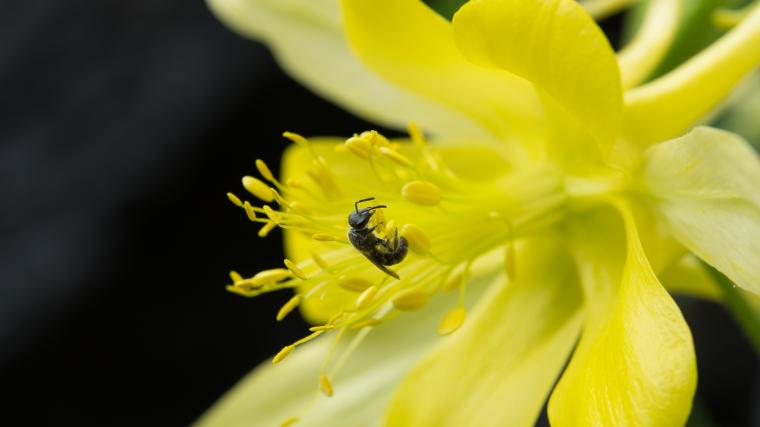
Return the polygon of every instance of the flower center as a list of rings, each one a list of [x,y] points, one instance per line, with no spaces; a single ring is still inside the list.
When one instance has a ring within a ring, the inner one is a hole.
[[[487,179],[462,178],[462,173],[445,165],[445,146],[428,146],[416,126],[410,125],[411,144],[392,142],[373,130],[355,135],[341,144],[313,143],[296,134],[284,133],[285,137],[299,145],[289,156],[300,156],[302,167],[282,182],[276,179],[264,163],[257,159],[256,166],[264,181],[251,177],[243,177],[243,185],[248,192],[267,204],[258,207],[228,192],[231,202],[243,209],[250,220],[263,224],[258,236],[265,237],[274,227],[281,227],[302,246],[310,246],[310,256],[284,260],[284,267],[263,271],[247,279],[231,271],[232,284],[226,288],[247,298],[282,289],[294,289],[295,295],[278,311],[277,320],[281,320],[299,305],[312,303],[332,307],[323,324],[312,327],[310,335],[284,348],[274,359],[275,364],[288,356],[297,346],[329,331],[338,331],[336,341],[348,330],[369,329],[404,311],[420,309],[435,293],[459,290],[458,303],[442,319],[438,331],[442,336],[453,332],[465,321],[464,298],[472,264],[479,256],[503,247],[508,253],[505,269],[512,274],[513,242],[558,223],[563,217],[566,198],[562,176],[557,169],[547,163],[495,172]],[[365,246],[347,238],[350,228],[348,217],[353,211],[357,216],[354,223],[375,246]],[[394,251],[402,237],[409,250],[386,263],[372,251]],[[321,372],[322,391],[329,395],[333,393],[326,372]],[[355,202],[372,197],[366,209]],[[358,223],[360,215],[370,215],[366,225]]]

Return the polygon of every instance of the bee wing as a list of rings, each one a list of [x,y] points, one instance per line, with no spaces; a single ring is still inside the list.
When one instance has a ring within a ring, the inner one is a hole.
[[[389,269],[385,266],[376,261],[366,254],[364,254],[367,259],[371,262],[378,268],[384,272],[392,277],[393,277],[398,280],[400,279],[399,275],[394,271]]]

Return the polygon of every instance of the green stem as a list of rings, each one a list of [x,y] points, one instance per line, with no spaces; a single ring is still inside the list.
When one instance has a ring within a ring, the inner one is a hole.
[[[730,309],[734,317],[746,334],[757,353],[760,354],[760,315],[754,311],[747,301],[745,297],[733,282],[717,270],[703,262],[704,267],[714,280],[722,292],[724,305]]]

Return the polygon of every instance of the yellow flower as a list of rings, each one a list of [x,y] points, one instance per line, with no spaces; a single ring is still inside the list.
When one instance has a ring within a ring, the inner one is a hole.
[[[261,161],[256,164],[262,178],[244,177],[244,189],[266,204],[259,207],[231,193],[228,197],[253,221],[262,223],[261,237],[278,225],[287,231],[285,265],[245,278],[233,272],[229,289],[246,297],[286,288],[297,293],[278,311],[278,321],[299,306],[314,325],[310,335],[282,349],[271,365],[258,368],[200,421],[201,426],[287,425],[506,426],[533,425],[550,391],[548,410],[552,426],[683,425],[688,417],[696,384],[695,356],[688,325],[658,277],[684,278],[695,255],[724,273],[743,289],[760,294],[760,162],[752,149],[736,135],[709,128],[689,129],[724,98],[731,88],[760,62],[760,7],[755,7],[725,37],[668,74],[642,85],[666,50],[678,16],[678,1],[653,1],[639,35],[618,56],[586,11],[572,0],[471,0],[448,23],[417,0],[344,0],[340,2],[305,0],[210,0],[212,8],[234,28],[267,41],[285,67],[317,91],[387,126],[416,122],[435,140],[429,145],[416,125],[409,126],[410,140],[391,141],[371,130],[341,141],[284,135],[296,144],[285,154],[282,180],[277,180]],[[382,206],[373,215],[376,237],[394,241],[398,232],[408,242],[410,253],[386,274],[346,241],[347,218],[357,200],[369,197]],[[695,281],[688,291],[711,295]]]

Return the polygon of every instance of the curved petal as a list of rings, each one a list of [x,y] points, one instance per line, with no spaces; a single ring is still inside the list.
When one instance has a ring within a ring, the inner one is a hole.
[[[456,13],[453,20],[454,36],[458,47],[469,60],[482,65],[501,68],[525,78],[547,93],[579,121],[606,151],[613,144],[620,129],[622,94],[619,71],[615,55],[609,43],[599,27],[578,3],[572,0],[479,0],[467,3]]]
[[[536,94],[530,84],[512,74],[481,68],[469,62],[459,53],[452,39],[451,24],[418,0],[342,0],[347,37],[355,52],[368,67],[393,84],[425,97],[436,100],[461,112],[487,128],[495,135],[501,137],[520,137],[522,143],[534,143],[541,134],[541,106]]]
[[[675,36],[682,8],[681,0],[651,0],[647,6],[647,10],[643,22],[631,42],[618,53],[618,62],[621,70],[622,84],[625,89],[632,88],[646,79],[660,63],[666,54]]]
[[[655,208],[670,227],[672,234],[687,248],[722,272],[738,285],[755,293],[760,293],[760,192],[757,187],[760,182],[760,160],[752,148],[736,134],[710,128],[698,128],[684,136],[652,147],[645,153],[645,159],[640,175],[643,191],[652,196]]]
[[[710,274],[707,273],[697,258],[691,254],[686,254],[677,262],[663,272],[660,276],[662,283],[669,292],[679,294],[694,296],[713,301],[720,301],[722,297],[721,291]]]
[[[393,391],[403,377],[440,337],[435,332],[438,323],[446,311],[456,304],[457,295],[435,297],[423,310],[403,314],[372,329],[356,348],[340,371],[331,378],[335,394],[330,399],[319,395],[319,376],[321,364],[328,353],[331,343],[327,335],[299,347],[286,359],[275,365],[266,360],[224,396],[195,424],[200,427],[272,427],[290,417],[301,415],[298,427],[316,426],[347,427],[380,425]],[[503,275],[495,262],[483,261],[484,268],[478,272],[468,286],[472,299],[476,300],[493,285],[501,283]],[[341,341],[337,354],[345,350],[351,340],[351,335]]]
[[[425,130],[438,135],[453,136],[486,137],[485,131],[477,124],[448,107],[396,87],[384,81],[360,64],[349,48],[344,35],[339,11],[338,0],[207,0],[209,7],[224,22],[242,35],[264,41],[269,45],[281,66],[295,78],[318,94],[371,121],[403,130],[409,121],[415,121]]]
[[[569,256],[555,243],[543,242],[539,245],[532,245],[517,253],[517,280],[504,286],[494,287],[485,295],[463,327],[443,342],[404,379],[393,399],[386,422],[390,426],[533,426],[551,387],[574,344],[580,327],[580,300]]]
[[[644,145],[648,145],[679,136],[724,100],[737,83],[759,65],[760,57],[760,4],[756,4],[750,14],[736,27],[706,49],[669,73],[647,84],[625,93],[624,122],[624,131],[627,137]]]
[[[696,386],[696,369],[694,349],[690,332],[677,306],[658,281],[644,254],[630,209],[620,202],[618,207],[624,219],[627,252],[623,266],[617,250],[610,251],[607,238],[611,235],[621,235],[620,227],[608,218],[603,219],[610,229],[600,232],[598,223],[582,222],[578,224],[578,261],[580,270],[596,272],[582,275],[585,288],[607,288],[607,292],[585,293],[591,314],[578,347],[549,402],[549,418],[553,426],[676,426],[686,424]]]

